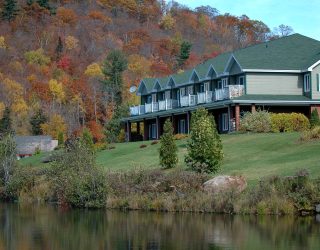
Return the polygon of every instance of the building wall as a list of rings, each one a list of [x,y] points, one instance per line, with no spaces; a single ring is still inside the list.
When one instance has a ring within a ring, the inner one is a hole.
[[[319,65],[313,69],[311,76],[312,92],[312,99],[320,99],[320,90],[319,92],[320,88],[318,86],[319,82],[318,84],[318,76],[316,75],[320,74],[320,65]]]
[[[295,74],[273,73],[246,73],[246,82],[247,94],[271,94],[278,95],[303,95],[303,78],[302,74]]]

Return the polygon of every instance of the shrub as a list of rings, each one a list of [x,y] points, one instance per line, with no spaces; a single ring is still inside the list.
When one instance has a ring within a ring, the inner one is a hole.
[[[287,132],[302,131],[306,130],[310,127],[310,123],[308,119],[305,115],[298,113],[280,113],[278,114],[271,114],[271,118],[272,130],[274,132]]]
[[[320,139],[320,126],[317,126],[311,129],[312,130],[303,131],[300,137],[300,140],[303,141],[307,141],[315,139]]]
[[[311,112],[310,124],[312,128],[318,126],[320,126],[320,120],[319,116],[318,111],[319,110],[315,109]]]
[[[106,143],[101,142],[97,142],[99,143],[94,144],[94,147],[95,151],[102,151],[107,149],[108,148]]]
[[[56,197],[60,204],[69,205],[75,207],[104,207],[106,200],[106,192],[107,192],[105,176],[103,169],[95,165],[95,156],[94,152],[84,137],[80,140],[74,140],[69,143],[65,150],[57,154],[52,164],[52,170],[49,176],[48,176],[51,181],[52,189],[56,192]]]
[[[213,118],[209,116],[208,111],[203,108],[201,108],[192,114],[191,123],[191,137],[188,143],[187,147],[188,151],[186,156],[185,161],[190,168],[198,172],[213,173],[217,172],[219,170],[223,157],[222,145],[220,137],[217,132],[215,122]]]
[[[174,137],[175,140],[181,140],[185,139],[189,137],[189,135],[185,134],[175,134]]]
[[[253,113],[249,112],[244,113],[241,119],[240,124],[240,130],[261,133],[270,132],[271,130],[271,122],[270,115],[267,111],[261,110],[257,110],[257,111]]]
[[[146,148],[148,146],[144,144],[143,144],[139,146],[141,147],[139,148]]]
[[[161,145],[159,151],[159,155],[160,163],[161,167],[166,168],[171,168],[176,167],[176,166],[178,162],[177,147],[174,141],[173,132],[173,127],[171,121],[167,119],[164,125],[164,132],[160,140]]]

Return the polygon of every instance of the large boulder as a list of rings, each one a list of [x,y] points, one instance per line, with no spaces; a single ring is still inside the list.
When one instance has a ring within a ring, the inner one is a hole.
[[[207,192],[216,194],[217,193],[234,190],[235,192],[240,193],[244,190],[245,190],[247,186],[247,182],[243,176],[218,176],[214,178],[207,181],[203,184],[204,190]]]

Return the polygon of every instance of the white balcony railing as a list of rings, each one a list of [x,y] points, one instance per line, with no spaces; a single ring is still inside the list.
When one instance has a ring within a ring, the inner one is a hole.
[[[143,105],[137,105],[139,106],[130,107],[130,113],[132,116],[144,114],[145,112],[145,106]]]
[[[225,88],[221,89],[215,89],[215,101],[218,101],[228,99],[228,88]]]
[[[197,104],[197,97],[196,95],[192,95],[188,94],[190,95],[180,97],[180,106],[182,107],[193,106]]]
[[[212,91],[205,91],[207,92],[198,93],[197,96],[197,103],[200,104],[208,103],[212,102]]]
[[[159,102],[159,111],[165,110],[169,110],[175,108],[179,107],[178,106],[178,102],[177,100],[167,99],[166,100],[160,101]]]
[[[159,111],[159,106],[158,102],[153,102],[149,104],[145,104],[145,113],[150,113]]]

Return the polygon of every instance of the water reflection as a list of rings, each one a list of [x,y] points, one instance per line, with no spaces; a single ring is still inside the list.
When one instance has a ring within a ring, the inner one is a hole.
[[[0,204],[0,218],[1,222],[0,233],[0,249],[69,249],[142,249],[156,250],[161,249],[258,249],[320,249],[320,223],[313,217],[304,218],[282,217],[229,216],[205,214],[127,212],[96,210],[80,210],[64,211],[48,206],[27,206],[12,204]]]

